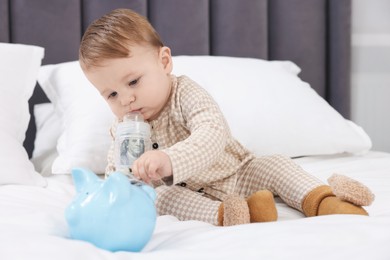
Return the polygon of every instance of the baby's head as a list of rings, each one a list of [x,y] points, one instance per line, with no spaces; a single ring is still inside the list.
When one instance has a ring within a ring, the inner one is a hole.
[[[129,57],[131,54],[129,46],[141,45],[148,46],[157,50],[164,46],[158,34],[146,18],[129,9],[116,9],[96,20],[88,27],[82,38],[79,53],[80,64],[84,70],[95,67],[100,66],[102,62],[107,59],[122,58]]]
[[[115,115],[121,120],[126,113],[140,111],[146,120],[152,120],[157,117],[165,105],[169,97],[171,89],[171,81],[170,74],[172,70],[172,62],[170,49],[163,45],[158,34],[146,18],[128,9],[116,9],[93,22],[87,29],[82,39],[79,51],[79,58],[81,67],[89,80],[107,101]]]

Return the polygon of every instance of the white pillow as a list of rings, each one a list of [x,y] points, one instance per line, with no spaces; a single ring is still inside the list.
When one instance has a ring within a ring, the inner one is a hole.
[[[58,157],[53,161],[52,170],[52,174],[61,174],[70,173],[73,167],[86,167],[97,173],[103,173],[107,162],[107,154],[111,140],[109,133],[109,129],[114,119],[114,116],[109,107],[98,92],[85,77],[77,61],[52,65],[48,65],[42,66],[39,73],[38,82],[54,106],[55,111],[62,121],[62,132],[58,140],[57,147]]]
[[[53,103],[43,103],[41,104],[36,104],[34,107],[34,113],[36,128],[36,135],[34,145],[34,149],[31,160],[35,168],[41,175],[46,176],[50,176],[52,172],[52,166],[54,161],[58,156],[57,150],[56,148],[58,140],[62,132],[62,123],[60,117],[55,113]]]
[[[0,89],[1,91],[0,100],[0,163],[1,167],[0,184],[19,184],[45,186],[46,182],[44,178],[35,172],[33,165],[28,159],[28,155],[23,146],[23,142],[25,138],[25,133],[27,129],[30,116],[28,108],[28,101],[32,94],[36,83],[36,79],[41,62],[44,55],[44,49],[40,47],[27,45],[0,43]]]
[[[186,74],[208,90],[219,104],[228,121],[234,136],[243,144],[258,155],[283,154],[293,157],[297,156],[344,153],[360,153],[370,149],[371,141],[365,132],[353,123],[345,119],[324,100],[306,83],[301,81],[297,75],[301,70],[291,61],[268,61],[256,59],[208,56],[173,56],[174,70],[175,75]],[[85,166],[99,173],[105,172],[106,156],[111,138],[108,131],[114,117],[105,101],[87,80],[80,69],[78,61],[59,64],[42,66],[38,81],[55,107],[55,111],[62,117],[64,132],[61,136],[57,148],[59,155],[53,165],[53,173],[69,173],[72,166]]]
[[[372,145],[370,138],[363,130],[351,121],[346,120],[308,85],[296,75],[301,71],[295,64],[289,61],[270,61],[248,58],[214,57],[210,56],[179,56],[174,59],[174,74],[179,75],[184,74],[196,81],[208,91],[215,99],[226,117],[233,135],[245,146],[257,155],[282,154],[293,157],[302,156],[344,153],[361,153],[369,150]]]

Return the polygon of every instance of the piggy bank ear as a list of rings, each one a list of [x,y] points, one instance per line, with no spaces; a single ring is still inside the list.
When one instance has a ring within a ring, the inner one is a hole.
[[[115,202],[119,202],[123,201],[128,202],[130,197],[131,191],[131,185],[128,178],[123,174],[119,172],[114,172],[105,180],[102,186],[102,192],[107,195],[108,198],[110,198],[111,203]]]
[[[87,169],[83,168],[73,168],[72,171],[72,175],[74,184],[77,192],[79,192],[90,183],[91,183],[95,182],[99,180],[99,177],[93,172]]]

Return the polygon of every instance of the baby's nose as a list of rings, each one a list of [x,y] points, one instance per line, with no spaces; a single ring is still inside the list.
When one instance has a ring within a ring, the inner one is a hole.
[[[121,103],[123,106],[127,106],[131,104],[131,103],[135,101],[135,97],[132,95],[126,95],[128,96],[123,96],[125,97],[121,98]]]

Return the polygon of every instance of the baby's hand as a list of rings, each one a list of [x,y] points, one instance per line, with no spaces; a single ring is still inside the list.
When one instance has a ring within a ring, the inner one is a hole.
[[[144,182],[149,183],[153,180],[158,180],[172,175],[172,165],[169,156],[165,153],[161,151],[147,151],[139,158],[133,163],[132,168],[132,172],[136,178],[143,180]]]

